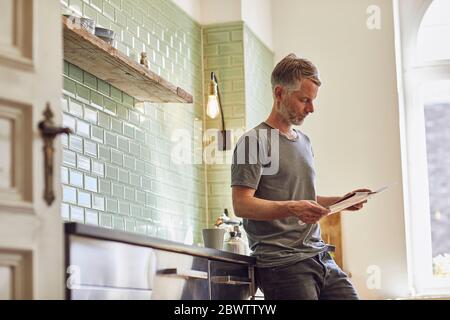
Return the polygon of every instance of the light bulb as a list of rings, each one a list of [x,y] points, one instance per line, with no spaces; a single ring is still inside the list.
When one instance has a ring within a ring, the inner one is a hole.
[[[209,117],[213,119],[216,118],[219,113],[219,109],[218,100],[216,95],[209,95],[208,98],[207,108],[206,112]]]

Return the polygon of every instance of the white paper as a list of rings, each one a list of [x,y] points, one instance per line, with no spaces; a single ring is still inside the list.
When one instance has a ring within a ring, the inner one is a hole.
[[[389,187],[390,186],[385,186],[373,192],[356,192],[351,195],[346,199],[337,203],[334,204],[329,207],[328,208],[332,211],[327,215],[329,215],[340,212],[345,209],[362,202],[369,199],[374,196],[388,189]],[[300,225],[304,225],[305,223],[299,219],[298,224]]]
[[[388,185],[383,187],[373,192],[355,192],[352,196],[329,207],[331,211],[328,215],[329,215],[340,212],[345,209],[362,202],[369,199],[374,196],[388,189]]]
[[[327,215],[329,215],[340,212],[343,210],[366,200],[370,197],[369,192],[356,192],[352,197],[340,202],[333,205],[329,206],[329,209],[332,211]]]

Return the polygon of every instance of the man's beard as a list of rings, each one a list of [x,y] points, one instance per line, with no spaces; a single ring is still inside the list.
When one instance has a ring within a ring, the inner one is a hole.
[[[291,125],[302,125],[306,116],[300,119],[296,116],[295,112],[290,112],[287,106],[284,102],[281,102],[278,111],[279,113],[285,121]]]

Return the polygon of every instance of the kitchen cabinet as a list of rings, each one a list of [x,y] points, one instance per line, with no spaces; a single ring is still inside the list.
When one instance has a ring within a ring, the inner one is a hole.
[[[214,249],[191,246],[165,240],[75,223],[67,223],[65,227],[66,237],[67,299],[110,299],[205,300],[227,300],[254,299],[256,290],[254,276],[255,258]]]
[[[216,260],[210,260],[209,271],[210,291],[211,299],[216,300],[244,300],[250,297],[253,299],[255,293],[254,270],[253,266],[244,265]]]
[[[150,299],[152,295],[154,270],[155,266],[155,254],[153,249],[124,243],[94,239],[71,234],[68,238],[68,247],[67,258],[69,262],[67,266],[68,276],[66,283],[68,297],[75,300],[84,299]]]
[[[200,257],[163,250],[155,250],[155,259],[156,271],[153,275],[154,283],[152,299],[161,300],[169,299],[172,300],[205,300],[209,299],[208,277],[208,258]]]

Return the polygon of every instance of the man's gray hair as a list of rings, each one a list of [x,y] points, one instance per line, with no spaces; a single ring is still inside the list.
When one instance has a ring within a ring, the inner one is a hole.
[[[272,90],[274,90],[276,85],[281,85],[291,90],[295,89],[300,81],[304,79],[308,79],[318,86],[322,85],[321,84],[317,67],[310,61],[306,59],[298,58],[295,54],[291,53],[282,59],[275,67],[272,73],[271,80],[272,86]]]

